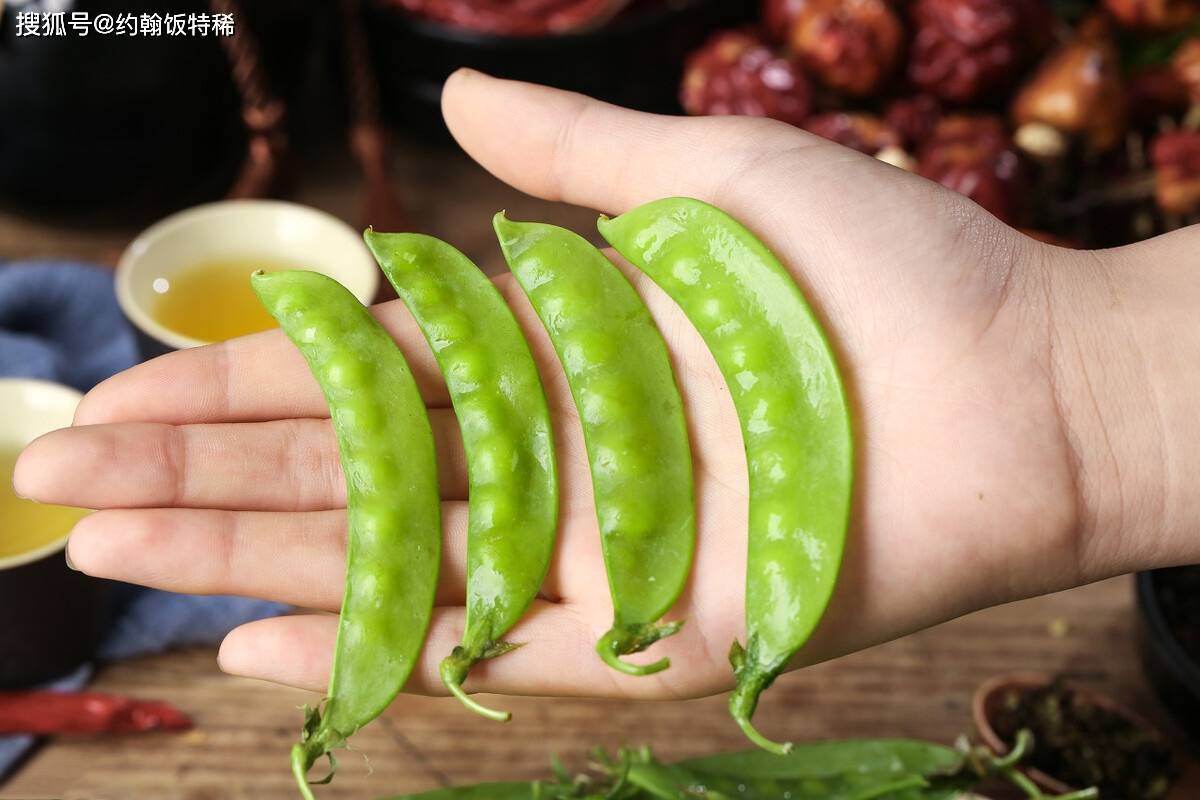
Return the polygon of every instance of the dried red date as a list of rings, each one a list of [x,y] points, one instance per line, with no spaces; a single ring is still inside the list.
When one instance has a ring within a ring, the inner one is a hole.
[[[806,0],[792,22],[788,34],[788,45],[804,66],[826,85],[849,95],[864,96],[878,89],[893,72],[901,53],[904,35],[900,20],[885,0]]]
[[[901,143],[900,135],[879,117],[864,113],[828,112],[810,116],[803,127],[810,132],[869,155],[874,155],[888,147],[899,147]]]
[[[702,47],[689,56],[681,88],[681,102],[687,113],[694,115],[741,115],[769,117],[800,126],[810,110],[811,91],[801,68],[794,60],[776,55],[763,41],[747,32],[726,30],[715,35]]]
[[[917,172],[972,199],[1004,222],[1015,225],[1023,218],[1022,198],[1024,183],[1021,165],[1001,119],[988,115],[949,115],[940,120],[919,155]]]
[[[966,102],[981,98],[991,91],[1009,85],[1016,80],[1021,69],[1048,46],[1052,37],[1052,18],[1041,0],[915,0],[910,10],[915,27],[907,75],[915,85],[943,99],[955,102]]]
[[[1173,72],[1186,88],[1191,102],[1195,104],[1200,104],[1200,36],[1193,36],[1184,41],[1176,51],[1171,60],[1170,67]]]
[[[1120,141],[1126,126],[1126,96],[1120,74],[1116,47],[1108,37],[1097,36],[1078,39],[1063,46],[1049,56],[1018,94],[1013,105],[1013,118],[1017,125],[1033,122],[1044,123],[1069,136],[1079,136],[1094,152],[1109,150]]]
[[[1161,134],[1152,142],[1150,154],[1156,180],[1155,198],[1160,208],[1171,214],[1190,215],[1200,213],[1200,131],[1176,131]]]
[[[885,108],[884,119],[897,133],[906,147],[919,147],[931,134],[942,112],[938,100],[930,95],[921,94],[892,100]]]
[[[1137,29],[1162,31],[1176,29],[1186,25],[1200,15],[1200,4],[1193,0],[1104,0],[1105,8],[1124,26]]]
[[[761,14],[763,27],[769,39],[774,42],[781,43],[785,41],[793,21],[807,0],[763,0]]]
[[[1152,123],[1162,116],[1175,114],[1185,110],[1189,102],[1189,88],[1171,66],[1141,69],[1126,76],[1126,89],[1128,100],[1128,106],[1132,116],[1142,123]]]

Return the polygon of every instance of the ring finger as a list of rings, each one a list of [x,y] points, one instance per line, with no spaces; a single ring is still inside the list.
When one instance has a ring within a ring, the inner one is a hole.
[[[89,575],[134,583],[170,591],[197,594],[231,594],[261,598],[319,610],[336,611],[340,608],[345,571],[346,515],[343,510],[308,512],[239,512],[203,509],[116,509],[96,512],[82,519],[71,533],[67,551],[72,565]],[[464,601],[468,505],[462,501],[442,502],[443,550],[437,597],[438,605],[461,605]]]

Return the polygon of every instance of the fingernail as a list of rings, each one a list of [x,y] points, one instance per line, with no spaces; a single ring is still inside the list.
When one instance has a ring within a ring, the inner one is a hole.
[[[69,547],[69,541],[67,546],[64,550],[64,553],[66,565],[70,570],[78,572],[81,571],[75,565],[72,560],[70,556]]]

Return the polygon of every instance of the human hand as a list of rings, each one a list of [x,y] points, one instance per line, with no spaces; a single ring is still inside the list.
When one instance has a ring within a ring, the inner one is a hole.
[[[838,347],[856,418],[858,475],[852,527],[839,587],[821,626],[797,659],[797,666],[863,648],[978,608],[1103,577],[1129,568],[1128,551],[1104,541],[1103,515],[1092,506],[1078,438],[1098,435],[1085,419],[1086,393],[1057,359],[1055,317],[1068,307],[1082,317],[1093,307],[1054,299],[1064,272],[1080,273],[1097,257],[1042,245],[1004,226],[967,200],[938,186],[783,124],[744,118],[669,119],[627,111],[561,92],[462,72],[449,79],[442,102],[452,133],[478,162],[520,190],[616,213],[657,197],[685,194],[718,204],[753,229],[792,271]],[[336,612],[344,580],[345,490],[325,402],[299,355],[278,330],[155,359],[104,382],[85,397],[72,428],[46,435],[21,455],[15,481],[19,492],[34,499],[101,509],[80,522],[69,543],[71,561],[90,574],[186,592],[246,594]],[[514,694],[692,697],[731,686],[727,646],[742,635],[747,490],[740,430],[723,381],[702,341],[671,301],[639,272],[622,264],[665,334],[687,410],[695,462],[698,535],[693,577],[671,616],[689,620],[681,632],[631,660],[671,657],[673,668],[649,677],[623,677],[601,663],[593,646],[612,620],[581,432],[562,372],[529,303],[509,275],[497,279],[537,357],[555,419],[562,499],[558,549],[540,598],[507,638],[527,646],[473,668],[467,689]],[[374,309],[413,365],[437,438],[446,543],[434,622],[409,691],[442,693],[437,663],[457,643],[463,626],[467,479],[462,447],[443,382],[422,337],[401,304],[392,301]],[[328,679],[336,627],[334,616],[305,614],[254,622],[229,634],[219,658],[226,671],[321,690]]]

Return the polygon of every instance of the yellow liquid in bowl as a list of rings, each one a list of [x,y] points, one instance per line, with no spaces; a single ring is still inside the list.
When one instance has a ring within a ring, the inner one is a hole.
[[[85,509],[35,503],[18,497],[12,487],[12,481],[18,450],[0,449],[0,526],[0,560],[29,552],[60,538],[70,530],[76,522],[89,512]]]
[[[276,323],[260,304],[251,287],[250,278],[253,272],[260,269],[266,272],[304,268],[274,260],[251,257],[243,257],[198,263],[180,270],[170,278],[162,277],[155,279],[152,287],[158,296],[151,310],[152,316],[161,324],[178,333],[207,342],[218,342],[275,327]]]

